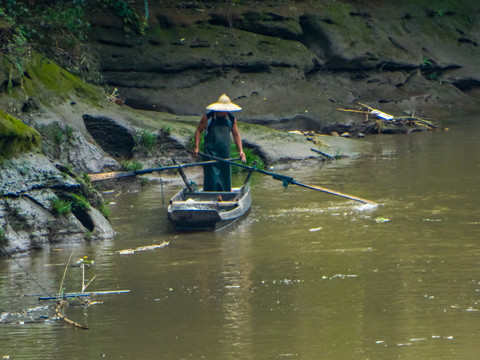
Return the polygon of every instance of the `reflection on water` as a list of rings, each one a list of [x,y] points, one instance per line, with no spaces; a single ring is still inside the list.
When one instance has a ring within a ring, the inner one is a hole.
[[[89,255],[96,264],[86,270],[86,279],[95,278],[88,290],[131,290],[126,294],[98,296],[103,304],[86,307],[69,306],[66,313],[70,318],[89,327],[86,331],[75,329],[53,319],[52,303],[44,303],[22,294],[38,294],[42,290],[10,258],[0,261],[0,314],[33,309],[35,323],[12,321],[0,324],[0,355],[12,359],[93,358],[156,359],[287,359],[394,359],[473,359],[480,355],[478,334],[480,279],[478,238],[480,234],[479,186],[480,164],[479,125],[473,121],[448,131],[366,138],[373,143],[373,151],[360,159],[339,161],[316,168],[279,171],[303,183],[317,185],[379,202],[376,207],[291,185],[285,192],[280,181],[256,174],[252,188],[253,207],[247,217],[227,229],[212,233],[175,233],[168,223],[164,204],[178,189],[174,186],[166,187],[163,202],[161,186],[151,186],[140,192],[111,194],[113,224],[118,234],[117,239],[89,244],[55,246],[16,259],[48,292],[57,293],[69,257],[76,259]],[[81,269],[68,268],[64,283],[67,291],[79,291],[82,283]],[[158,245],[141,251],[118,251]]]

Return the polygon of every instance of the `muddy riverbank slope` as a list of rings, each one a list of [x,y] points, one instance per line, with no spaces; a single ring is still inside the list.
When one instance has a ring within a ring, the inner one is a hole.
[[[148,11],[149,29],[142,40],[123,38],[123,24],[108,17],[92,16],[93,34],[90,39],[98,51],[103,75],[109,85],[117,87],[128,105],[137,108],[170,112],[180,115],[196,115],[223,91],[245,109],[239,115],[242,120],[288,129],[323,130],[333,123],[341,124],[358,121],[359,115],[339,112],[338,108],[354,108],[361,102],[397,116],[414,114],[436,119],[475,110],[480,96],[480,72],[478,59],[480,54],[480,4],[474,1],[451,2],[437,1],[260,1],[208,2],[150,1]]]

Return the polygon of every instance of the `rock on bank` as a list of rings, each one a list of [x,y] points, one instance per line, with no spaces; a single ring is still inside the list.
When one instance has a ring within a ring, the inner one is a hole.
[[[63,242],[79,242],[85,240],[110,238],[114,236],[114,232],[110,224],[101,212],[90,204],[96,203],[97,207],[102,208],[102,200],[93,191],[88,189],[86,184],[70,176],[67,169],[62,172],[54,166],[46,157],[39,154],[29,154],[2,161],[0,165],[0,188],[2,189],[0,199],[0,246],[9,253],[16,252],[22,252],[35,248],[40,248],[48,244]]]

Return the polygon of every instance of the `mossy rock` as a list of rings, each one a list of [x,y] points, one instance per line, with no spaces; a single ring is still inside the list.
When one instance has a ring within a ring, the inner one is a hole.
[[[16,118],[4,112],[0,108],[0,158],[8,158],[17,154],[34,150],[40,147],[41,141],[41,136],[38,131],[26,125]]]
[[[23,88],[27,96],[32,96],[38,98],[44,104],[56,104],[77,99],[82,99],[87,102],[91,102],[94,105],[99,105],[99,94],[97,89],[93,86],[88,84],[78,77],[70,73],[56,64],[56,63],[36,53],[28,63],[26,69],[26,76],[23,81]]]

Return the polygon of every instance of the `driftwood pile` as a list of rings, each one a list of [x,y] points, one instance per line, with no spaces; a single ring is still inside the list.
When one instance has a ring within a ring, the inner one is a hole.
[[[418,129],[422,130],[425,129],[432,130],[437,128],[433,123],[423,118],[415,116],[415,114],[404,116],[395,116],[369,106],[361,103],[357,103],[361,106],[361,109],[353,109],[339,108],[338,111],[351,112],[362,114],[365,114],[365,122],[370,124],[370,133],[392,133],[400,127],[405,128]]]

